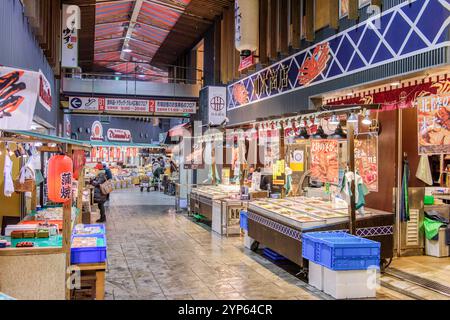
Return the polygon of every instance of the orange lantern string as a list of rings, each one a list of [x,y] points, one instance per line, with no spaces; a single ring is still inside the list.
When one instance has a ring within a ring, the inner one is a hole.
[[[51,158],[48,162],[48,177],[47,181],[48,189],[48,198],[52,201],[56,203],[65,203],[71,200],[72,196],[71,193],[72,188],[73,166],[73,162],[71,158],[67,156],[63,155],[56,155]]]

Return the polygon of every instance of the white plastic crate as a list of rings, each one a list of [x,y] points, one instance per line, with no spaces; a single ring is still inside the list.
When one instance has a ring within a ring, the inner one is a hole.
[[[327,268],[323,268],[323,291],[336,299],[348,299],[371,298],[375,298],[379,274],[377,269],[341,271],[334,271]]]
[[[439,231],[439,240],[431,240],[425,239],[425,247],[426,255],[440,258],[443,257],[448,257],[449,255],[449,246],[446,245],[446,239],[445,230],[447,229],[441,228]]]
[[[313,262],[309,261],[308,277],[309,285],[310,285],[322,291],[324,290],[323,283],[324,271],[324,267],[317,264]]]

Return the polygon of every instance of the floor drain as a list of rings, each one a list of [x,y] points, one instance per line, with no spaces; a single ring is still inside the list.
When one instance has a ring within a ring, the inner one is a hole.
[[[429,290],[434,291],[443,295],[450,297],[450,287],[444,285],[438,282],[414,275],[394,268],[389,268],[386,272],[387,275],[390,275],[412,283],[422,287]]]

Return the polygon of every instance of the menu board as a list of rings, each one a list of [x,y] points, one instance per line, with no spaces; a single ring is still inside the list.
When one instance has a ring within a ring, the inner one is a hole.
[[[310,168],[311,172],[311,177],[315,180],[325,183],[339,184],[339,165],[338,161],[339,155],[339,145],[337,140],[313,140],[311,143],[311,164]]]
[[[443,94],[424,97],[417,99],[418,125],[418,153],[421,155],[446,154],[450,154],[450,107],[449,102],[450,98],[450,94]]]
[[[378,192],[378,136],[364,135],[360,135],[355,141],[355,167],[357,171],[370,191],[373,192]]]

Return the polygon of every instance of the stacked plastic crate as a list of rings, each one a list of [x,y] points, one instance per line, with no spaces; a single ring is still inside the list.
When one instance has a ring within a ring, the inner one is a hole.
[[[344,232],[315,232],[313,233],[304,233],[302,237],[302,253],[304,258],[309,260],[309,284],[332,296],[337,299],[345,299],[372,298],[376,297],[376,291],[378,283],[381,244],[377,242],[362,238],[350,235]]]

